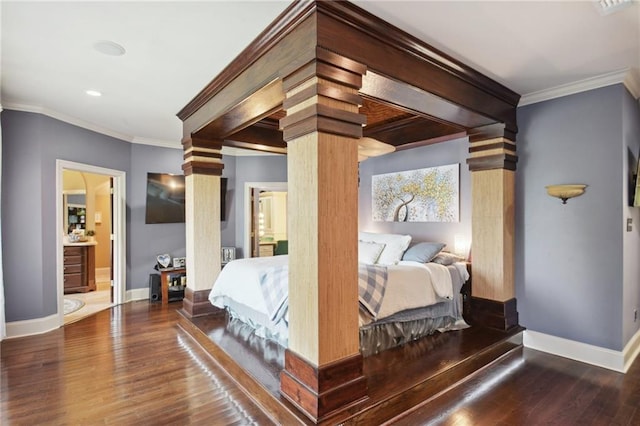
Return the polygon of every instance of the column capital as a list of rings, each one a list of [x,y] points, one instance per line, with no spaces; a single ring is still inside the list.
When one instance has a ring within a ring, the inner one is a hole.
[[[210,175],[221,176],[224,165],[222,162],[222,141],[218,140],[210,140],[192,136],[188,138],[183,139],[182,143],[184,154],[183,156],[184,162],[181,168],[186,176],[193,174]]]
[[[516,146],[515,142],[503,137],[480,140],[471,140],[469,149],[470,157],[466,161],[469,166],[469,170],[473,172],[485,170],[502,169],[515,171],[518,158],[516,152]]]
[[[280,120],[280,127],[283,132],[283,139],[287,142],[313,132],[319,132],[358,139],[362,137],[362,129],[366,122],[366,116],[358,112],[363,101],[358,92],[362,85],[362,77],[366,70],[365,66],[357,62],[321,48],[316,48],[316,59],[302,66],[283,79],[283,86],[287,96],[282,104],[288,115]]]

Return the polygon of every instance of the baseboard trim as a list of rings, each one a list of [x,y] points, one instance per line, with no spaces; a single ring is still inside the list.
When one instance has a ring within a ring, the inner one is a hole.
[[[60,328],[59,316],[57,313],[46,317],[20,321],[6,322],[6,338],[8,339],[41,334]],[[149,288],[139,288],[137,289],[127,290],[125,297],[125,303],[132,301],[149,299]]]
[[[139,288],[128,290],[126,291],[125,298],[125,303],[127,302],[140,300],[149,299],[150,292],[148,287],[144,287],[146,288]]]
[[[624,361],[624,372],[626,373],[632,364],[640,353],[640,330],[638,330],[625,346],[623,351]]]
[[[42,334],[60,328],[59,318],[58,313],[42,318],[10,322],[6,322],[6,339]]]
[[[111,268],[109,267],[103,267],[101,268],[96,268],[95,271],[95,276],[96,282],[105,281],[110,281],[111,279],[110,274]]]
[[[523,343],[525,347],[541,351],[612,370],[617,372],[626,373],[633,362],[640,353],[640,330],[633,336],[622,351],[617,351],[542,333],[525,329]]]

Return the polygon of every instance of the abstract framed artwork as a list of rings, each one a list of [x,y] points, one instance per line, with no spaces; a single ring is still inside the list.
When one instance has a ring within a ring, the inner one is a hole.
[[[372,176],[372,212],[374,221],[401,222],[459,222],[459,164],[448,165]]]

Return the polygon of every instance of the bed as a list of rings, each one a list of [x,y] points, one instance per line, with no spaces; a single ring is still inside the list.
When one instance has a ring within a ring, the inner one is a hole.
[[[392,242],[382,243],[360,240],[358,274],[360,351],[363,356],[368,356],[433,333],[466,327],[463,317],[461,289],[469,277],[466,264],[440,251],[445,244],[421,243],[408,250],[403,249],[404,242],[397,248]],[[238,320],[252,328],[257,336],[274,341],[287,348],[288,336],[288,254],[279,256],[239,259],[228,263],[221,272],[209,295],[210,302],[218,308],[225,309],[233,320]],[[378,234],[374,238],[395,238],[389,234]],[[360,238],[368,237],[361,232]],[[424,256],[426,246],[428,253]]]

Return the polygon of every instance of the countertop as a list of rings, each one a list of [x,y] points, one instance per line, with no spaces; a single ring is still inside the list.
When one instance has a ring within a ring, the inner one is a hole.
[[[63,246],[93,246],[97,245],[97,241],[74,242],[69,242],[67,237],[65,237],[63,241]]]

